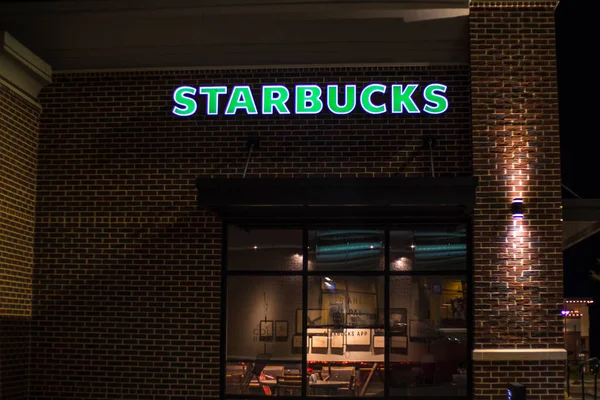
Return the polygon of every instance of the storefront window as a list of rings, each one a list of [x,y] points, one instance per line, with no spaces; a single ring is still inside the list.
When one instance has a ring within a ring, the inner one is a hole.
[[[390,345],[389,349],[390,371],[390,394],[396,396],[409,396],[433,398],[466,396],[468,347],[467,342],[466,296],[467,292],[466,280],[464,276],[449,277],[445,276],[392,276],[390,282]]]
[[[301,379],[301,349],[293,339],[298,328],[293,324],[298,310],[302,308],[302,276],[230,276],[227,281],[227,296],[226,387],[226,394],[244,394],[269,395],[275,392],[278,378],[283,376]],[[299,394],[292,390],[285,390],[281,394]]]
[[[467,253],[466,232],[464,226],[451,226],[420,227],[404,230],[391,230],[390,235],[390,267],[392,271],[434,271],[465,270],[467,266]]]
[[[384,264],[384,231],[371,229],[340,229],[336,230],[309,230],[309,241],[308,248],[309,260],[308,267],[309,271],[366,271],[383,270]]]
[[[228,238],[226,281],[227,298],[226,315],[225,394],[244,398],[273,396],[338,397],[393,397],[466,398],[469,365],[467,317],[468,311],[467,239],[465,226],[445,225],[404,229],[249,229],[230,226],[228,230],[233,236]],[[265,252],[253,254],[254,246],[263,248]],[[295,264],[287,261],[295,257]]]
[[[227,259],[228,270],[254,270],[277,271],[302,271],[302,230],[264,229],[242,229],[235,226],[230,226],[228,234]]]
[[[384,354],[384,276],[347,276],[329,275],[327,276],[309,276],[308,281],[307,333],[310,345],[307,349],[308,364],[313,372],[309,384],[309,394],[335,396],[381,396],[384,392],[383,370]],[[371,374],[372,369],[381,373]]]

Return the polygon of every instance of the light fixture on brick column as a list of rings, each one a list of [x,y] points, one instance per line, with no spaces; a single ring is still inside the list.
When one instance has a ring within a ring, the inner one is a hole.
[[[514,198],[512,202],[511,209],[512,215],[514,219],[523,219],[524,215],[524,210],[523,199],[521,198]]]

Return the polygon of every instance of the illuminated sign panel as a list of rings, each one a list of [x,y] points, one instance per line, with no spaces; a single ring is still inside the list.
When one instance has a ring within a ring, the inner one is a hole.
[[[314,84],[301,84],[295,86],[293,92],[283,85],[265,85],[261,86],[259,95],[253,94],[250,86],[240,85],[229,88],[225,86],[182,86],[175,89],[173,96],[174,106],[172,110],[173,114],[180,117],[189,117],[199,111],[198,100],[202,100],[206,104],[204,114],[211,116],[225,115],[230,116],[238,114],[251,115],[296,114],[300,115],[319,114],[327,108],[330,113],[341,115],[352,113],[360,106],[364,112],[371,114],[382,114],[386,113],[399,114],[417,114],[423,112],[429,114],[441,114],[447,111],[449,103],[445,94],[448,86],[438,83],[431,83],[424,87],[421,94],[423,102],[420,108],[414,98],[419,88],[419,84],[384,84],[374,83],[365,86],[359,91],[356,84],[340,85],[328,85],[324,88]]]

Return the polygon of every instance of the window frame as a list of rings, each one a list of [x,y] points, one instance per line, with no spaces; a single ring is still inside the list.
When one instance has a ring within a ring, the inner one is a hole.
[[[302,280],[302,338],[307,336],[308,285],[310,277],[317,277],[335,274],[337,276],[373,276],[382,277],[384,281],[384,394],[380,399],[388,399],[390,395],[390,347],[391,335],[389,327],[390,307],[390,279],[395,276],[464,276],[467,283],[466,320],[467,328],[467,352],[466,356],[467,370],[467,399],[473,398],[473,375],[472,354],[474,346],[473,259],[473,220],[469,218],[402,220],[397,222],[355,219],[344,220],[334,223],[330,221],[325,222],[315,221],[308,222],[273,220],[262,221],[222,218],[221,297],[220,322],[221,332],[219,366],[219,399],[261,399],[266,396],[251,394],[226,394],[227,341],[227,281],[230,276],[300,276]],[[430,270],[392,271],[390,255],[390,231],[410,227],[425,225],[439,225],[464,224],[466,232],[466,265],[464,270]],[[316,229],[342,229],[346,227],[351,228],[361,227],[382,229],[384,233],[384,270],[368,271],[321,271],[308,269],[308,255],[309,231]],[[258,270],[228,270],[227,265],[228,241],[228,225],[240,225],[260,229],[302,229],[302,269],[294,271]],[[307,391],[307,340],[302,340],[301,366],[303,382],[301,396],[284,396],[288,399],[318,398],[323,396],[308,396]],[[347,397],[335,396],[336,399],[344,399]],[[409,398],[419,399],[418,395]]]

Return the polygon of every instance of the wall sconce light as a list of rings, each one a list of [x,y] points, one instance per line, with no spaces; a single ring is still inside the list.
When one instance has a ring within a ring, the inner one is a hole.
[[[514,219],[523,219],[524,215],[524,211],[523,200],[522,198],[514,198],[512,202],[511,209],[512,215]]]

